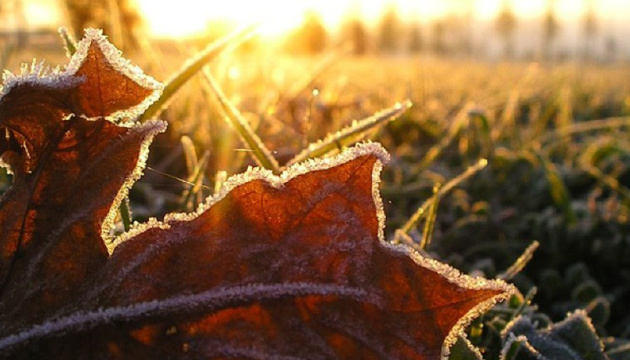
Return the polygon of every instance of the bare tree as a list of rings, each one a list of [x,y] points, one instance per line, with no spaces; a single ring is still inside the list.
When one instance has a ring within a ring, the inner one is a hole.
[[[309,11],[304,14],[304,19],[301,26],[289,37],[287,45],[288,50],[293,52],[300,53],[312,54],[320,52],[325,49],[327,42],[328,34],[321,18],[317,12],[313,11]]]
[[[392,53],[397,51],[399,47],[399,43],[401,28],[401,21],[398,13],[398,9],[394,3],[390,3],[385,10],[379,24],[379,29],[378,33],[379,37],[378,46],[380,51],[386,53]]]
[[[593,48],[595,36],[597,35],[598,29],[598,22],[596,13],[595,8],[595,0],[586,0],[585,12],[584,12],[582,20],[582,33],[584,38],[583,45],[583,60],[591,60],[593,56]]]
[[[470,56],[475,52],[473,35],[474,17],[475,1],[471,0],[450,0],[455,8],[454,13],[447,17],[449,21],[449,29],[454,35],[458,52],[463,55]]]
[[[495,28],[502,40],[503,44],[503,56],[510,59],[514,57],[515,53],[515,48],[516,42],[515,35],[517,27],[517,18],[512,8],[511,1],[509,0],[503,0],[500,12],[499,12],[495,22]]]
[[[363,21],[358,15],[353,15],[346,18],[342,28],[342,35],[345,41],[348,41],[352,46],[352,50],[355,55],[363,55],[367,53],[368,49],[368,33],[365,25]]]
[[[418,21],[413,21],[409,26],[409,51],[412,53],[418,53],[422,51],[424,47],[424,42],[422,36],[422,32],[420,24]]]
[[[543,18],[543,50],[544,56],[546,60],[551,60],[553,56],[552,57],[553,46],[560,29],[560,27],[555,11],[555,0],[547,0],[547,8]]]
[[[432,28],[432,37],[431,46],[434,53],[438,55],[444,55],[447,53],[446,34],[446,22],[444,18],[440,19],[437,19],[433,21]]]

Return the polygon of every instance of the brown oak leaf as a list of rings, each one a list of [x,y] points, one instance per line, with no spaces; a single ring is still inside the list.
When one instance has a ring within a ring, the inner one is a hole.
[[[41,77],[38,65],[20,75],[6,77],[0,104],[0,151],[4,163],[14,174],[13,184],[0,201],[0,358],[15,359],[436,359],[445,356],[465,324],[496,302],[507,297],[513,288],[502,282],[468,277],[439,262],[421,256],[405,246],[386,243],[383,238],[384,217],[378,187],[381,165],[388,156],[378,144],[360,144],[335,157],[294,165],[279,177],[258,168],[233,177],[194,214],[170,214],[161,222],[152,220],[115,239],[109,239],[115,212],[130,186],[140,175],[152,137],[166,127],[159,120],[142,124],[127,121],[149,104],[159,91],[159,84],[124,61],[98,30],[89,30],[65,71]]]

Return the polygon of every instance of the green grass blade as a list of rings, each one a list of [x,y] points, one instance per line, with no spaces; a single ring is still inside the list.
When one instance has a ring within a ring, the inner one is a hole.
[[[209,157],[209,152],[206,151],[199,162],[197,164],[188,180],[190,183],[189,187],[187,188],[182,197],[183,199],[181,203],[183,210],[188,211],[194,211],[199,203],[199,200],[204,198],[199,194],[201,194],[203,185],[203,180]]]
[[[128,197],[126,197],[121,203],[119,209],[119,211],[124,230],[126,232],[130,230],[132,222],[132,215],[131,211]]]
[[[64,47],[66,51],[67,56],[70,57],[77,51],[77,44],[75,40],[65,27],[60,27],[58,31],[61,38],[64,44]]]
[[[482,111],[472,111],[469,113],[470,121],[474,121],[476,131],[480,138],[478,140],[479,144],[481,147],[481,156],[488,158],[492,158],[494,151],[494,142],[492,138],[490,122],[486,114]]]
[[[509,340],[504,347],[501,352],[501,356],[500,360],[516,360],[519,353],[521,347],[525,347],[530,346],[527,342],[526,336],[518,336],[520,337],[515,337]]]
[[[367,132],[373,129],[379,125],[388,121],[393,120],[402,114],[411,107],[412,103],[408,100],[402,103],[398,103],[392,107],[388,108],[362,120],[355,121],[350,125],[334,133],[329,134],[323,139],[309,145],[301,152],[288,162],[287,166],[298,163],[310,158],[314,158],[324,156],[332,151],[340,149],[341,147],[350,145],[356,142]]]
[[[511,314],[510,320],[511,320],[519,316],[524,313],[525,310],[531,303],[538,290],[536,286],[534,286],[528,291],[519,307]]]
[[[216,81],[208,71],[204,69],[203,73],[204,77],[218,99],[226,116],[226,120],[234,127],[241,138],[250,149],[256,162],[261,166],[272,171],[277,174],[281,172],[280,167],[277,161],[266,147],[260,138],[254,132],[248,122],[239,111],[227,98]]]
[[[183,135],[180,140],[183,149],[186,165],[187,171],[189,175],[189,182],[193,175],[194,172],[198,167],[199,162],[194,145],[192,141],[189,136]]]
[[[227,50],[234,48],[241,44],[254,34],[255,26],[249,26],[228,35],[212,43],[193,58],[177,73],[173,77],[167,81],[160,98],[153,103],[139,118],[140,121],[147,120],[158,116],[167,105],[175,93],[206,65]]]
[[[515,89],[516,90],[512,90],[505,105],[502,113],[498,123],[492,130],[492,138],[494,141],[498,141],[502,135],[507,135],[511,137],[517,129],[516,119],[520,96],[521,96],[519,91]],[[508,132],[508,134],[504,133]]]
[[[585,171],[590,175],[612,190],[616,192],[623,197],[628,200],[630,200],[630,189],[620,184],[620,182],[615,177],[608,175],[603,172],[598,168],[594,166],[587,165],[583,165],[582,168]]]
[[[214,193],[215,194],[219,193],[220,190],[223,185],[227,179],[228,175],[226,171],[221,170],[217,172],[215,176]]]
[[[431,201],[426,219],[424,225],[423,233],[422,238],[420,245],[420,249],[426,249],[431,242],[434,229],[436,221],[437,214],[437,210],[440,199],[439,192],[441,185],[439,184],[434,187],[433,191],[434,191],[433,201]]]
[[[442,187],[430,198],[426,200],[410,218],[399,230],[403,233],[408,234],[416,225],[420,220],[427,216],[427,213],[433,202],[447,194],[454,188],[487,166],[488,162],[486,159],[480,159],[475,165],[471,166],[462,173],[448,182]],[[399,239],[395,237],[394,242],[398,244]]]
[[[565,128],[554,131],[544,135],[537,139],[537,143],[544,144],[555,141],[560,138],[567,136],[583,133],[604,130],[612,130],[618,128],[630,127],[630,117],[612,117],[603,119],[585,121],[587,122],[574,123]]]
[[[571,198],[565,183],[562,178],[559,169],[550,161],[546,159],[540,154],[535,155],[543,167],[550,187],[550,191],[553,201],[561,208],[570,224],[574,224],[577,219],[575,214],[571,206]]]
[[[539,246],[539,241],[534,241],[528,246],[520,257],[515,261],[513,265],[509,267],[506,271],[499,275],[498,278],[504,280],[508,281],[512,279],[516,274],[520,273],[527,264],[532,258],[534,253]]]
[[[453,122],[449,128],[446,136],[441,139],[439,143],[431,147],[427,152],[418,165],[414,167],[413,176],[416,176],[430,166],[439,156],[453,141],[460,132],[466,122],[469,121],[469,113],[473,108],[473,104],[467,104],[456,115]]]

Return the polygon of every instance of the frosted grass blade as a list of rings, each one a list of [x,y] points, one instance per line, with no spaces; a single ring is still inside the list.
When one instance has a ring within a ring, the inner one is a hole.
[[[142,121],[156,117],[168,104],[175,93],[206,65],[213,60],[219,55],[228,50],[236,47],[245,41],[254,34],[256,26],[249,26],[228,35],[212,43],[193,58],[177,73],[170,79],[166,82],[161,96],[138,118]]]
[[[217,97],[222,106],[226,116],[226,120],[232,125],[245,143],[252,150],[252,154],[257,163],[261,166],[272,171],[277,174],[281,172],[280,167],[277,161],[266,147],[260,138],[254,132],[248,122],[239,111],[227,98],[216,81],[208,71],[204,69],[203,74],[205,79]]]
[[[442,138],[440,142],[429,149],[426,154],[420,162],[414,169],[413,174],[416,175],[420,173],[425,169],[430,166],[433,162],[442,152],[445,149],[449,146],[460,132],[466,122],[469,121],[469,113],[473,108],[473,104],[466,104],[455,117],[454,121],[450,127],[446,136]]]
[[[431,202],[426,220],[424,226],[422,238],[420,245],[420,249],[426,249],[431,242],[432,237],[437,216],[437,210],[440,199],[439,192],[441,186],[439,184],[434,187],[434,195]]]
[[[184,211],[194,211],[198,205],[202,202],[203,198],[202,193],[204,175],[208,162],[209,156],[209,152],[206,151],[203,155],[201,159],[192,170],[188,180],[190,184],[183,195],[181,205]]]
[[[129,202],[129,198],[127,196],[121,203],[119,210],[120,215],[124,230],[126,232],[130,230],[132,222],[132,214]]]
[[[569,126],[568,127],[551,132],[537,139],[538,143],[545,144],[566,136],[595,131],[606,130],[610,130],[618,128],[630,127],[630,117],[612,117],[598,120],[590,120],[586,122],[574,123]]]
[[[535,154],[545,171],[546,176],[549,183],[551,195],[554,202],[561,208],[570,224],[574,224],[577,219],[575,214],[571,206],[571,197],[564,181],[561,176],[559,169],[549,160],[537,153]]]
[[[462,173],[448,182],[442,187],[430,198],[426,200],[410,218],[399,230],[403,233],[408,234],[411,229],[422,219],[427,216],[427,213],[433,202],[447,194],[454,188],[487,166],[488,162],[486,159],[480,159],[476,164],[470,167]],[[399,242],[399,236],[396,236],[394,240],[395,244]]]
[[[508,281],[512,279],[515,275],[522,271],[523,269],[532,258],[534,253],[539,246],[539,241],[533,241],[525,250],[521,256],[515,261],[513,265],[509,267],[506,271],[499,275],[498,278],[504,280]]]
[[[199,161],[192,141],[189,136],[183,135],[180,140],[184,154],[186,165],[187,170],[189,177],[189,182],[193,175],[194,171],[198,168]]]
[[[388,108],[362,120],[355,121],[350,125],[334,133],[329,134],[323,139],[309,145],[301,152],[288,162],[287,166],[298,163],[310,158],[320,157],[325,155],[344,146],[352,145],[354,143],[368,131],[372,130],[377,126],[388,121],[393,120],[402,114],[412,106],[411,102],[408,100],[402,103],[398,103],[392,107]]]
[[[77,50],[77,44],[75,40],[65,27],[60,27],[58,31],[61,38],[64,44],[64,47],[66,51],[66,56],[71,57]]]

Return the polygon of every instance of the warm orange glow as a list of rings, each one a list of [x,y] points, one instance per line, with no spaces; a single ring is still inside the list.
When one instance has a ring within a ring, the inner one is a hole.
[[[442,10],[443,5],[439,2],[428,0],[362,0],[310,0],[292,1],[270,0],[266,1],[230,0],[219,3],[200,0],[183,0],[171,1],[149,0],[136,0],[149,25],[151,32],[155,35],[176,37],[194,35],[205,30],[211,25],[213,20],[230,21],[240,25],[260,23],[260,32],[265,36],[273,36],[283,34],[299,25],[303,19],[304,14],[309,11],[314,11],[319,14],[326,25],[330,27],[336,27],[345,16],[351,13],[358,13],[368,21],[375,21],[386,6],[392,2],[396,3],[404,14],[409,15],[423,15],[438,15]]]
[[[479,19],[492,20],[497,14],[504,0],[306,0],[295,1],[281,0],[228,0],[217,2],[202,0],[135,0],[146,20],[153,35],[167,37],[180,37],[198,34],[208,29],[214,21],[226,21],[239,25],[261,23],[260,32],[269,37],[285,33],[301,23],[304,13],[310,10],[317,12],[329,28],[335,28],[348,14],[359,15],[369,24],[376,24],[384,9],[391,4],[396,4],[402,19],[416,19],[423,21],[431,20],[448,14],[469,13]],[[549,0],[537,0],[521,1],[511,0],[513,11],[521,18],[533,18],[538,17],[545,12]],[[622,17],[630,8],[626,0],[598,0],[597,4],[599,15],[610,19]],[[562,19],[578,19],[584,10],[584,1],[568,0],[555,0],[555,9]]]
[[[189,36],[201,33],[211,27],[213,21],[228,21],[239,25],[260,24],[259,33],[268,36],[274,36],[285,32],[299,25],[302,19],[302,14],[305,9],[301,2],[288,2],[279,6],[272,6],[268,1],[224,1],[219,4],[215,2],[198,0],[157,1],[153,0],[136,0],[148,24],[151,32],[155,35],[173,37]]]

